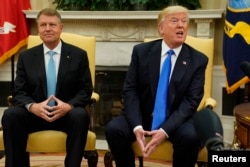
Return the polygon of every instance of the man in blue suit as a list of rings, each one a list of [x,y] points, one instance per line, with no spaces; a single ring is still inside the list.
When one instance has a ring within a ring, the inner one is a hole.
[[[26,154],[26,150],[28,135],[30,133],[43,130],[57,130],[65,132],[67,135],[66,149],[67,153],[65,160],[65,167],[80,167],[86,142],[89,124],[89,117],[87,112],[84,108],[89,102],[93,90],[88,60],[86,51],[72,45],[66,43],[59,38],[63,28],[60,15],[56,10],[47,8],[42,10],[38,13],[37,20],[38,31],[43,43],[27,50],[21,53],[18,60],[13,95],[14,106],[6,109],[2,118],[3,132],[6,160],[5,167],[29,167],[29,158]],[[51,71],[48,70],[48,66],[50,60],[49,51],[55,52],[53,57],[55,68],[55,81],[49,84],[45,84],[51,80],[46,77]],[[47,89],[55,83],[55,90],[51,95]],[[54,105],[48,105],[52,101]]]
[[[115,118],[108,123],[106,127],[106,138],[114,158],[117,167],[135,167],[135,157],[131,145],[133,141],[137,141],[144,156],[147,157],[152,153],[159,144],[165,140],[170,140],[173,144],[174,153],[173,154],[173,167],[194,167],[197,159],[200,142],[194,127],[192,117],[197,110],[199,104],[204,94],[205,71],[208,61],[207,57],[190,46],[184,43],[186,38],[189,20],[188,10],[181,6],[171,6],[164,9],[159,13],[158,20],[158,31],[162,38],[157,40],[136,45],[133,49],[131,62],[128,70],[123,89],[124,107],[121,115]],[[159,129],[151,130],[154,109],[158,82],[163,61],[166,57],[166,53],[169,49],[175,51],[171,58],[172,67],[170,76],[168,96],[168,106],[166,110],[167,118],[161,123]],[[148,143],[144,143],[145,136],[152,136],[152,140]]]

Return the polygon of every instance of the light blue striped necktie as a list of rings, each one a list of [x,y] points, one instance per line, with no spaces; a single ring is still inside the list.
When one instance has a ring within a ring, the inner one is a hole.
[[[160,75],[158,83],[157,91],[156,96],[154,109],[153,114],[153,120],[151,129],[153,130],[158,129],[161,125],[166,119],[167,117],[167,108],[168,95],[168,91],[169,79],[171,71],[171,57],[174,53],[174,51],[173,50],[169,50],[167,53],[167,56],[164,62]]]
[[[46,72],[47,82],[47,97],[52,96],[50,95],[55,95],[56,87],[56,67],[55,62],[53,56],[57,53],[53,51],[49,51],[48,53],[50,57],[48,64],[47,73]],[[48,103],[49,106],[53,106],[55,105],[55,101],[53,100]]]

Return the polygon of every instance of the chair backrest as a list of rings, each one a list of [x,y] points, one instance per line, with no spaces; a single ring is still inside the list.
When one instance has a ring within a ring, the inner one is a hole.
[[[82,49],[84,49],[87,53],[88,54],[89,66],[91,72],[92,82],[94,87],[95,83],[95,58],[96,42],[96,38],[91,36],[84,36],[71,33],[67,33],[63,32],[61,35],[61,39],[65,42],[76,46]],[[33,47],[42,43],[42,41],[38,35],[29,35],[28,40],[27,48],[29,48]]]
[[[211,97],[212,89],[212,81],[213,67],[213,63],[214,45],[214,39],[200,38],[195,37],[191,36],[187,36],[185,43],[189,44],[191,46],[197,50],[201,52],[207,56],[209,60],[206,70],[205,75],[205,82],[204,91],[204,95],[200,104],[197,110],[199,111],[200,110],[203,108],[204,108],[206,99],[210,98]],[[150,41],[155,39],[144,39],[144,43]]]

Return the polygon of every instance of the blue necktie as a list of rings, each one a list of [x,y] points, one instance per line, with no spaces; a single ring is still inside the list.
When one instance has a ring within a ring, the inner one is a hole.
[[[169,80],[171,69],[171,57],[174,52],[173,50],[169,50],[167,53],[167,56],[165,60],[161,71],[160,76],[158,83],[157,91],[156,96],[154,109],[153,114],[153,120],[151,129],[154,130],[159,128],[162,123],[166,120],[167,116],[167,112],[168,90]]]
[[[57,53],[53,51],[49,51],[48,54],[50,55],[50,59],[49,59],[47,71],[46,75],[47,79],[47,97],[52,96],[50,95],[55,95],[56,87],[56,68],[55,63],[53,57],[53,56]],[[49,106],[53,106],[55,105],[55,101],[53,100],[48,103]]]

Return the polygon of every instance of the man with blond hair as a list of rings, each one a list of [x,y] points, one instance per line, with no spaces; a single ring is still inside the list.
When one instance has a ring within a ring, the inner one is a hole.
[[[195,112],[204,94],[205,71],[208,61],[207,57],[190,46],[184,43],[186,38],[189,21],[189,17],[188,10],[181,6],[169,6],[160,12],[158,18],[158,29],[161,39],[139,44],[134,47],[132,53],[132,57],[125,81],[123,91],[124,107],[121,115],[115,118],[108,123],[106,127],[106,138],[114,158],[117,167],[135,167],[135,158],[131,145],[133,141],[137,141],[139,145],[144,157],[148,157],[163,141],[168,140],[172,142],[174,151],[173,156],[173,167],[194,167],[196,162],[200,145],[200,141],[194,127],[192,117]],[[161,80],[168,75],[159,75],[166,70],[164,61],[170,60],[169,77],[163,85]],[[159,117],[161,121],[155,119],[159,110],[164,110]],[[145,141],[145,136],[151,136],[152,138],[147,144]],[[157,97],[161,92],[165,92],[165,85],[167,94]],[[160,100],[162,105],[158,108]]]

